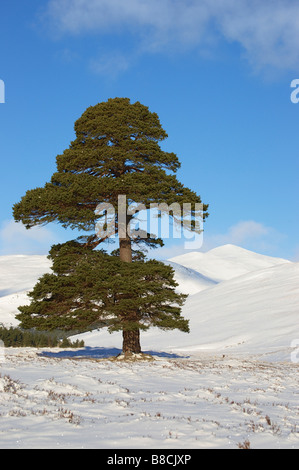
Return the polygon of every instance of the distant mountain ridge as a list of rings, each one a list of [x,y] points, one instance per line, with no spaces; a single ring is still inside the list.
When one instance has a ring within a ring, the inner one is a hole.
[[[174,262],[188,268],[190,268],[217,282],[230,279],[256,270],[291,262],[285,259],[272,257],[259,254],[231,244],[227,244],[213,249],[207,252],[192,252],[174,257],[168,260]]]

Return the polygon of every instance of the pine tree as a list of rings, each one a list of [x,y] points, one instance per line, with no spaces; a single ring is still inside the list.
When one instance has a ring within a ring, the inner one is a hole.
[[[131,264],[134,257],[133,243],[138,248],[162,246],[164,241],[148,233],[133,239],[125,229],[139,213],[138,207],[150,209],[152,204],[190,204],[191,209],[181,217],[191,217],[195,215],[196,204],[201,204],[201,197],[178,181],[175,174],[180,167],[180,163],[176,155],[162,150],[159,144],[168,136],[161,125],[157,114],[138,102],[131,104],[129,98],[115,98],[88,108],[76,122],[74,127],[76,138],[62,154],[57,156],[57,170],[45,186],[28,191],[18,204],[14,204],[13,213],[16,221],[21,221],[28,228],[56,221],[66,228],[77,229],[87,232],[87,236],[81,238],[81,244],[94,250],[110,237],[109,231],[103,231],[103,236],[94,233],[96,224],[104,217],[96,211],[99,204],[108,203],[115,207],[115,230],[119,240],[119,260],[111,258],[110,263],[116,273],[132,276],[131,289],[135,288],[133,282],[139,283],[137,274],[140,265],[136,259],[132,266],[116,263],[120,261]],[[142,327],[137,314],[139,307],[136,303],[135,313],[136,321],[126,322],[124,317],[119,325],[123,332],[123,349],[128,351],[134,343],[133,352],[140,350],[139,331]],[[142,263],[142,270],[155,268],[162,269],[157,263]],[[127,318],[131,317],[133,299],[127,301]],[[118,203],[120,197],[125,196],[125,206],[120,214]],[[128,212],[128,205],[135,202],[138,206],[134,214]],[[74,287],[68,286],[71,295],[80,287],[77,283]],[[203,204],[203,219],[208,215],[207,210],[208,206]],[[48,328],[51,324],[50,320],[42,324]],[[117,282],[120,287],[122,277],[118,275]],[[87,321],[84,313],[81,326]],[[53,280],[50,274],[47,280],[50,284]],[[90,312],[90,325],[93,316],[91,307]],[[69,323],[73,322],[70,314]]]

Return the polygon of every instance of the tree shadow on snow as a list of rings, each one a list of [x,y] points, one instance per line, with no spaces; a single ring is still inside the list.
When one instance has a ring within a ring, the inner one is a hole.
[[[84,347],[83,349],[77,350],[64,350],[57,352],[43,351],[37,355],[42,357],[67,358],[92,358],[99,359],[115,357],[122,353],[121,349],[114,348],[96,347]],[[186,358],[190,356],[181,356],[177,354],[172,353],[168,353],[161,351],[143,351],[143,353],[153,356],[165,358]]]

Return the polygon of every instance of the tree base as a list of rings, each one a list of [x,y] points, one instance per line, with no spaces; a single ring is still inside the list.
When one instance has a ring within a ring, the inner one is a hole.
[[[141,353],[143,352],[137,353],[128,352],[126,353],[122,353],[118,355],[113,358],[110,359],[113,361],[124,361],[129,362],[148,361],[154,361],[154,357],[149,354]]]

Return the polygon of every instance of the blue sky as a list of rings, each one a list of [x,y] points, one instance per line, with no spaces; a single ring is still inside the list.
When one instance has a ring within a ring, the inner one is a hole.
[[[297,1],[266,0],[262,2],[253,0],[125,0],[26,0],[4,0],[1,5],[0,30],[1,51],[0,78],[5,82],[5,103],[0,103],[1,206],[0,219],[0,254],[25,253],[47,253],[53,243],[73,238],[74,234],[53,224],[28,231],[12,221],[12,207],[28,189],[44,185],[55,170],[55,157],[67,147],[74,136],[73,125],[87,107],[117,96],[130,98],[132,102],[139,101],[157,113],[169,137],[162,145],[165,150],[175,152],[181,161],[178,177],[184,184],[197,192],[210,207],[204,234],[204,250],[227,243],[232,243],[264,254],[299,260],[298,218],[299,126],[299,105],[291,102],[291,81],[299,77],[299,6]],[[182,243],[169,242],[157,256],[170,257],[183,251]]]

